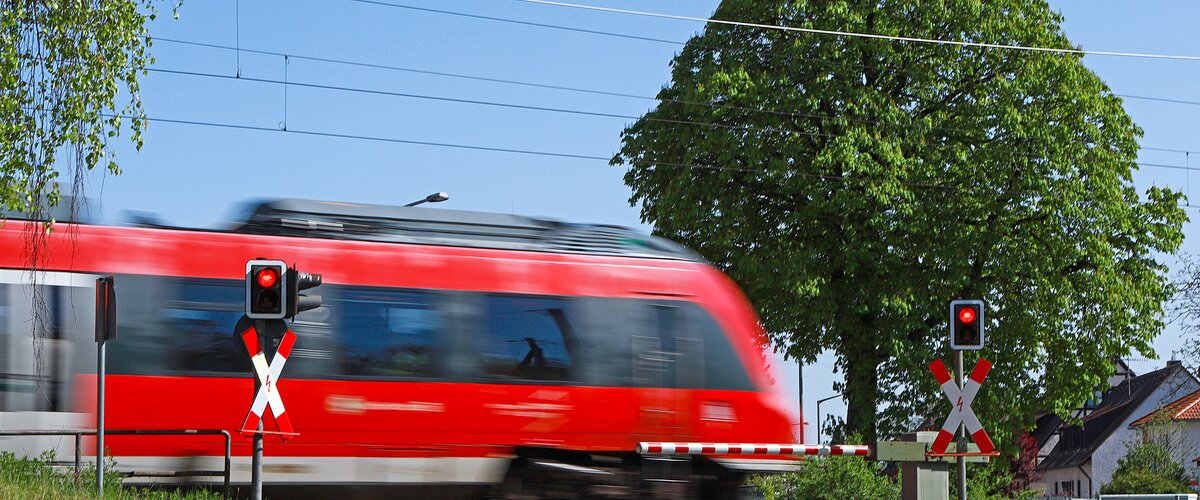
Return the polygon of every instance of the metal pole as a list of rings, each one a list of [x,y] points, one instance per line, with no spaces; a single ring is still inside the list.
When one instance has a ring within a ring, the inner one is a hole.
[[[222,430],[221,432],[224,438],[225,453],[224,460],[224,472],[223,491],[226,498],[230,497],[231,453],[231,436],[228,431]]]
[[[74,463],[74,483],[78,486],[81,470],[82,439],[82,433],[76,433],[75,436]]]
[[[798,406],[799,426],[800,430],[799,435],[800,439],[796,442],[804,443],[804,437],[805,427],[803,405],[803,361],[797,358],[798,372]]]
[[[817,444],[821,444],[821,438],[822,434],[821,427],[821,418],[820,406],[823,402],[831,400],[839,397],[843,397],[846,395],[843,393],[839,393],[832,396],[818,400],[816,405],[817,409]]]
[[[959,500],[966,500],[966,459],[963,455],[956,458],[958,478],[957,476],[958,496]],[[961,391],[963,387],[963,371],[964,373],[963,352],[957,349],[954,353],[955,375],[955,382]],[[965,424],[960,423],[957,433],[957,453],[966,453],[967,447],[965,428]]]
[[[252,500],[262,500],[262,471],[263,449],[263,422],[260,418],[256,428],[256,432],[253,436],[252,441],[253,445],[252,466]],[[255,328],[258,339],[265,356],[267,348],[265,331],[266,327],[266,320],[255,320]],[[256,374],[254,381],[254,390],[251,401],[256,396],[260,388],[261,384]]]
[[[103,485],[104,431],[105,387],[105,341],[102,337],[98,342],[97,375],[97,424],[96,476],[97,492],[98,498],[103,498]]]

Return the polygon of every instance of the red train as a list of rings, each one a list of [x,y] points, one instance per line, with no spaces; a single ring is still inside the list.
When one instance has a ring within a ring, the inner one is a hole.
[[[0,417],[22,414],[28,426],[88,427],[95,405],[95,348],[92,339],[95,276],[115,274],[120,336],[108,344],[107,427],[115,429],[239,429],[254,389],[248,355],[232,329],[244,310],[244,262],[256,257],[281,259],[324,277],[322,307],[301,313],[290,325],[299,338],[277,386],[299,436],[285,442],[267,438],[264,480],[269,494],[316,494],[318,485],[348,487],[358,492],[397,487],[472,494],[552,496],[658,494],[673,490],[688,496],[729,493],[746,472],[786,469],[795,462],[774,457],[719,457],[681,461],[641,458],[633,452],[638,441],[793,442],[783,398],[773,391],[762,352],[762,333],[753,310],[732,282],[693,253],[669,241],[618,227],[574,224],[499,214],[280,199],[252,206],[243,222],[229,231],[60,224],[50,238],[47,271],[39,279],[48,317],[37,323],[43,341],[36,357],[30,345],[30,285],[24,248],[32,223],[10,220],[0,230],[0,345],[9,355],[0,357]],[[221,446],[210,438],[110,436],[106,442],[123,469],[221,469]],[[249,481],[249,439],[234,435],[234,483]]]

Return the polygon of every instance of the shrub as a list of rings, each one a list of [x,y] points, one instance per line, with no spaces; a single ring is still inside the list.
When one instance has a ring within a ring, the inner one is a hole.
[[[1101,494],[1143,494],[1166,493],[1193,493],[1188,486],[1183,467],[1171,457],[1169,450],[1162,445],[1151,442],[1142,444],[1131,449],[1126,456],[1119,460],[1111,482],[1101,488]]]
[[[898,499],[900,495],[899,485],[880,473],[880,463],[861,458],[849,457],[810,458],[803,463],[799,472],[786,474],[754,477],[752,481],[765,495],[768,500],[801,499],[839,499],[851,498]]]

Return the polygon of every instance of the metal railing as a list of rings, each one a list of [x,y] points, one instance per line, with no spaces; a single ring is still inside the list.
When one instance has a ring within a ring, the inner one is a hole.
[[[106,430],[105,435],[161,436],[168,435],[222,435],[224,442],[224,471],[209,471],[205,470],[193,471],[153,472],[132,472],[126,475],[132,477],[168,477],[223,476],[223,493],[228,498],[230,494],[231,454],[231,434],[225,430],[203,429],[161,430]],[[97,436],[96,430],[0,430],[0,437],[5,436],[74,436],[74,479],[78,481],[82,468],[82,436]]]

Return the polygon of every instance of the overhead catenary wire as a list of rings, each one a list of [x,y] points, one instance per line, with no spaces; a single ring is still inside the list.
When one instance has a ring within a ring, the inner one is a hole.
[[[480,76],[407,67],[323,57],[247,48],[210,43],[160,37],[152,40],[170,43],[266,55],[335,64],[470,80],[580,93],[707,107],[715,109],[766,113],[782,116],[789,116],[819,119],[832,119],[886,126],[908,126],[876,120],[852,117],[834,117],[780,110],[666,98],[595,89],[587,89],[576,87]],[[1113,93],[1119,97],[1152,100],[1200,105],[1200,102],[1195,102]],[[932,126],[930,130],[953,132],[967,132],[957,128]],[[236,77],[241,77],[240,62]],[[1169,150],[1177,152],[1185,152],[1185,150]],[[1146,147],[1142,149],[1156,149]]]
[[[467,99],[372,89],[281,80],[188,71],[162,68],[147,68],[149,72],[156,73],[281,85],[285,88],[291,86],[324,90],[427,100],[493,107],[631,120],[641,119],[654,122],[679,125],[698,126],[733,130],[766,132],[797,136],[833,138],[847,137],[843,134],[785,129],[774,127],[762,127],[701,122],[571,109],[471,99]],[[973,151],[969,145],[946,144],[930,144],[912,141],[896,140],[899,144],[967,151]],[[1140,166],[1181,170],[1191,170],[1196,168],[1184,166],[1144,162],[1134,162]],[[1029,157],[1035,157],[1032,153],[1008,150],[1000,148],[994,150]],[[280,124],[280,128],[287,129],[286,121]],[[896,123],[897,127],[906,128]]]
[[[684,46],[689,42],[651,37],[558,25],[476,14],[390,3],[376,0],[347,0],[352,2],[394,8],[403,9],[484,20],[588,34],[651,42]],[[818,58],[806,58],[806,61],[832,65],[858,67],[910,74],[917,74],[917,72],[898,68],[837,61],[831,61]],[[1200,102],[1176,99],[1113,93],[1112,95],[1129,99],[1145,100],[1192,105],[1200,105]],[[719,50],[724,48],[708,45],[697,45],[702,47]],[[784,59],[795,59],[791,56],[771,56]],[[1096,51],[1095,55],[1104,55]],[[1087,51],[1081,51],[1087,53],[1092,53]]]
[[[679,20],[802,33],[889,40],[895,41],[968,47],[1068,54],[1160,59],[1195,61],[1200,61],[1200,56],[1087,50],[1068,48],[1060,48],[974,42],[856,32],[744,22],[740,21],[677,15],[571,3],[551,0],[514,0],[520,2],[604,12]]]
[[[146,116],[145,121],[171,124],[300,135],[355,140],[472,150],[587,160],[610,161],[611,157],[607,156],[498,147],[408,139],[290,128],[286,129],[252,125]],[[912,187],[951,190],[960,190],[964,188],[949,185],[901,181],[894,179],[828,175],[800,172],[789,172],[790,175],[847,183],[888,183]],[[651,160],[633,160],[632,163],[703,170],[729,171],[748,173],[767,173],[766,170],[695,163],[685,163]],[[107,117],[135,118],[130,115],[103,114]]]
[[[157,117],[145,117],[145,121],[172,124],[291,134],[351,140],[356,140],[482,151],[507,153],[608,162],[611,158],[606,156],[497,147],[396,138],[300,129],[284,129],[260,126]],[[867,183],[874,184],[885,183],[915,188],[924,188],[942,190],[964,190],[962,186],[904,181],[893,179],[827,175],[792,171],[789,175],[846,183]],[[765,170],[704,164],[631,159],[629,163],[656,166],[676,167],[699,170],[727,171],[756,174],[768,173]],[[129,115],[118,115],[104,114],[108,117],[134,118]],[[1179,208],[1200,208],[1200,206],[1180,204]]]

